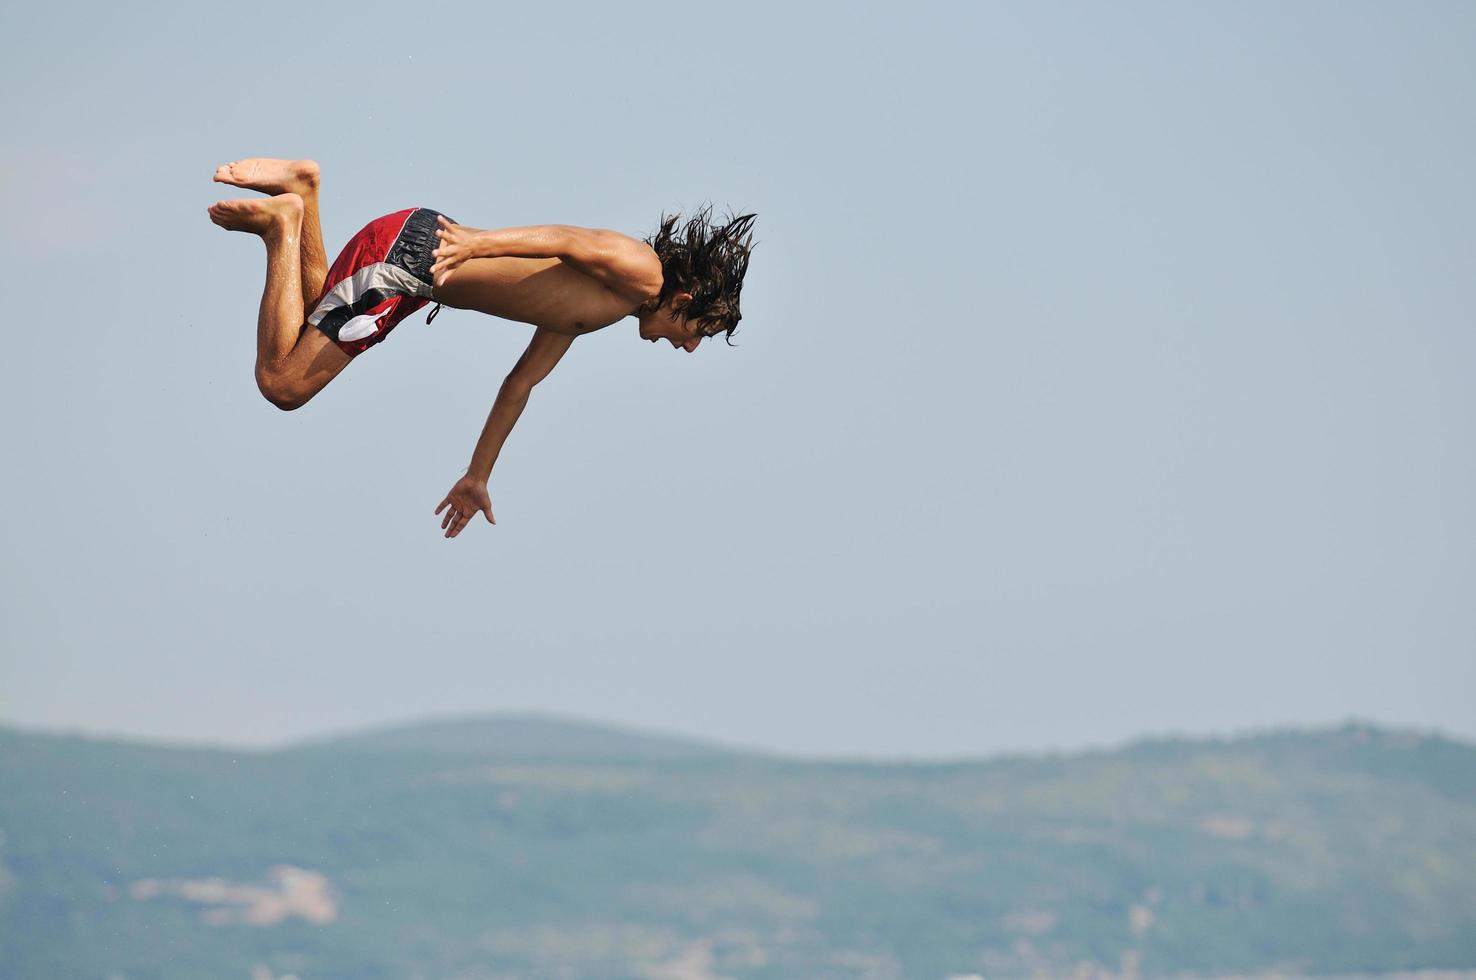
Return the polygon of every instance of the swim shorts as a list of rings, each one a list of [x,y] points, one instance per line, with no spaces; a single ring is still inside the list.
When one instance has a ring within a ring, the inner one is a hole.
[[[432,285],[431,273],[439,212],[424,208],[402,210],[373,220],[351,238],[328,271],[325,282],[330,285],[308,318],[308,323],[318,328],[352,357],[383,340],[397,324],[431,301]]]

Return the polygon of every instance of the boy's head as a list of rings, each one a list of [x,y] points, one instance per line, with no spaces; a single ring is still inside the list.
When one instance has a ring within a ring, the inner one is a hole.
[[[696,336],[731,335],[741,318],[740,294],[753,245],[751,227],[756,215],[728,216],[722,224],[716,225],[711,220],[712,208],[708,205],[682,224],[680,214],[663,216],[659,231],[647,241],[662,263],[663,283],[659,297],[650,305],[653,310],[667,309],[691,323]]]

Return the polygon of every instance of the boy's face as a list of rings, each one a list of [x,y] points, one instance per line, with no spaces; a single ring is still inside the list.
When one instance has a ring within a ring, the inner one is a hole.
[[[691,299],[690,293],[677,293],[656,311],[640,320],[640,337],[654,343],[660,340],[666,340],[675,348],[683,349],[690,353],[695,351],[704,338],[720,331],[716,325],[700,325],[677,311]]]

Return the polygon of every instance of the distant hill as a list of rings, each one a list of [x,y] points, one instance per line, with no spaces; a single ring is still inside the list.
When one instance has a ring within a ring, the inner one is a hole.
[[[554,719],[494,717],[425,723],[326,739],[269,752],[182,748],[0,729],[0,980],[294,976],[307,980],[560,978],[676,980],[834,978],[933,980],[962,976],[1204,976],[1276,972],[1314,974],[1476,968],[1476,745],[1360,725],[1223,740],[1157,739],[1114,751],[931,764],[800,762]]]
[[[581,760],[659,760],[702,759],[732,754],[732,750],[694,739],[641,732],[613,726],[535,715],[486,715],[447,718],[392,726],[303,741],[292,746],[288,751],[373,751],[471,755],[526,760],[576,759]]]

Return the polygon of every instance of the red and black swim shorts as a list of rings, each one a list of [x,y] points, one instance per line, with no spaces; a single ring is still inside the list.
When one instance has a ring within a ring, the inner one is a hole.
[[[386,215],[370,222],[351,238],[328,271],[326,291],[308,318],[308,322],[323,332],[351,357],[382,341],[397,324],[430,302],[433,286],[430,270],[434,262],[432,252],[437,246],[438,211],[417,207]]]

